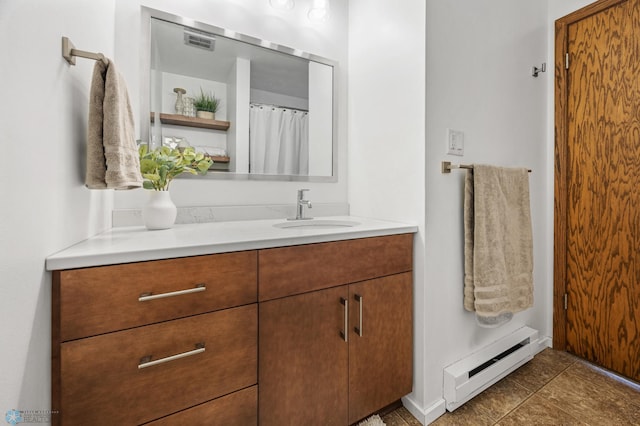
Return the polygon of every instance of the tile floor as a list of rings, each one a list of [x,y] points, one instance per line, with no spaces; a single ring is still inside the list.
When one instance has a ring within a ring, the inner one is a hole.
[[[547,349],[537,355],[529,362],[452,413],[448,412],[436,420],[432,425],[439,426],[483,426],[496,425],[503,426],[548,425],[552,426],[561,425],[571,426],[578,425],[605,426],[640,425],[640,386],[628,385],[611,377],[588,363],[564,352]],[[404,408],[400,408],[382,417],[387,426],[417,426],[421,424]]]

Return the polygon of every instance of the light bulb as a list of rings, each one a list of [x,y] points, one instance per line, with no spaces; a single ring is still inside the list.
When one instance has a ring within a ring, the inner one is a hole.
[[[321,22],[325,21],[329,18],[329,14],[330,10],[329,0],[313,0],[312,5],[308,13],[308,18],[312,21],[317,22]]]
[[[285,10],[289,10],[293,8],[295,4],[295,0],[270,0],[270,3],[273,8],[278,9]]]

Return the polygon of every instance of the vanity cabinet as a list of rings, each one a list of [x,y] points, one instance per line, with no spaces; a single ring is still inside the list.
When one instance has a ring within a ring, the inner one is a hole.
[[[310,425],[349,425],[398,400],[412,391],[412,234],[399,235],[262,250],[259,254],[259,378],[260,388],[259,421],[261,425],[301,424]]]
[[[400,399],[412,391],[412,234],[395,235],[227,253],[53,271],[52,314],[52,410],[53,425],[219,425],[232,426],[269,425],[348,425]]]
[[[243,252],[58,271],[53,272],[52,375],[52,408],[59,413],[51,418],[54,424],[77,425],[141,424],[156,420],[158,424],[178,424],[184,419],[199,418],[194,424],[215,424],[208,415],[234,413],[233,420],[222,424],[243,425],[256,424],[257,398],[257,252]]]

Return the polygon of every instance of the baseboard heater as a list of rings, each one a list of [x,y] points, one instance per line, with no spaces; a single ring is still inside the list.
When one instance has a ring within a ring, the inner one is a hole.
[[[528,327],[523,327],[444,369],[444,396],[447,411],[453,411],[531,359],[537,353],[538,331]]]

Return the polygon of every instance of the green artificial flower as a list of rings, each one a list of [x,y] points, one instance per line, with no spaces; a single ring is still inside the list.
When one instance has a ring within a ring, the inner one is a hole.
[[[151,190],[162,191],[167,191],[172,180],[181,173],[200,174],[206,174],[213,161],[209,157],[205,157],[203,153],[197,152],[191,147],[184,148],[184,150],[174,149],[164,146],[153,150],[149,150],[147,145],[141,145],[139,149],[140,167],[141,173],[144,179],[143,184],[143,188]]]

